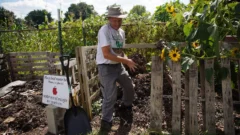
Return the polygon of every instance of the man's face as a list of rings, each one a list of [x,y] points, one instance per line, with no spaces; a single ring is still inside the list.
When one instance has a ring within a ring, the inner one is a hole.
[[[109,21],[112,28],[116,30],[118,30],[121,26],[122,22],[122,18],[119,18],[109,17]]]

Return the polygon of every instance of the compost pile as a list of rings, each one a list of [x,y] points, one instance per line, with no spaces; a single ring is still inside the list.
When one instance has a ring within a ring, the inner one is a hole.
[[[44,111],[45,106],[42,102],[42,88],[43,84],[41,80],[37,80],[35,81],[31,81],[26,83],[22,86],[18,86],[14,87],[12,91],[4,96],[0,98],[0,134],[2,133],[11,134],[17,134],[26,133],[34,129],[38,128],[40,133],[42,128],[43,131],[47,124],[46,121],[46,114],[45,109]]]

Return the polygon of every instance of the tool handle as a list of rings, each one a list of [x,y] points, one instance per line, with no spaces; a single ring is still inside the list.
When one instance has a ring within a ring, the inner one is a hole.
[[[66,73],[66,77],[69,91],[71,100],[73,107],[75,107],[75,106],[72,93],[71,88],[71,86],[69,78],[69,71],[68,73],[69,69],[69,65],[70,57],[69,55],[62,55],[61,57],[60,55],[60,60],[64,71],[62,71]],[[64,60],[67,60],[67,62],[65,66]]]

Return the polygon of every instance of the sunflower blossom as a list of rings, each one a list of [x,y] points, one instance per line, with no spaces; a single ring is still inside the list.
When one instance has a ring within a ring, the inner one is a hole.
[[[171,13],[174,12],[174,7],[170,5],[166,5],[168,6],[166,8],[167,12]]]
[[[165,60],[165,55],[164,57],[165,52],[165,48],[163,48],[161,52],[160,58],[163,60]]]
[[[180,54],[178,50],[176,49],[172,50],[171,50],[169,54],[169,56],[171,59],[171,60],[176,62],[179,61],[180,57]]]
[[[231,55],[232,57],[236,57],[237,54],[240,53],[239,50],[239,48],[233,48],[231,51]]]
[[[193,42],[192,45],[195,49],[196,48],[199,46],[199,42],[197,41],[195,42]]]

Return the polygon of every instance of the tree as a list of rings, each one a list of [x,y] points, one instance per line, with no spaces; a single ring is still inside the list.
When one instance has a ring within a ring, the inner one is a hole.
[[[160,6],[157,6],[153,16],[154,16],[154,18],[158,21],[166,22],[167,21],[170,19],[170,16],[166,10],[167,4],[167,3]]]
[[[50,13],[45,10],[36,10],[29,12],[27,16],[25,18],[26,21],[29,26],[33,26],[37,28],[38,28],[38,25],[43,24],[45,22],[50,22],[54,19],[51,17],[51,13]]]
[[[15,17],[14,13],[10,11],[5,9],[6,8],[0,7],[0,29],[3,28],[9,28],[14,25]]]
[[[136,14],[140,16],[142,16],[145,12],[146,14],[146,10],[145,6],[140,5],[136,5],[131,9],[129,14]]]
[[[80,18],[81,16],[83,20],[91,16],[92,15],[97,15],[97,13],[94,9],[94,6],[93,5],[89,5],[84,2],[81,2],[77,4],[71,4],[69,8],[68,7],[68,11],[65,13],[65,17],[64,22],[67,21],[72,20],[70,19],[76,20]]]

